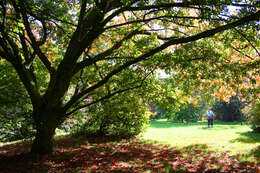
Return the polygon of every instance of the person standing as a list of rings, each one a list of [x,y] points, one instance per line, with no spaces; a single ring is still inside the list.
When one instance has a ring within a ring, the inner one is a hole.
[[[208,108],[207,113],[206,111],[208,123],[208,129],[210,126],[210,124],[212,128],[213,126],[214,114],[212,110],[210,109],[212,108]]]

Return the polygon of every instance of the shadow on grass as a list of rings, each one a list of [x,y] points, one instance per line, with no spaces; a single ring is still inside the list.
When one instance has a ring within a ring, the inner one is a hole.
[[[176,123],[171,121],[163,120],[154,120],[150,122],[150,127],[153,128],[176,128],[193,127],[201,127],[203,129],[209,129],[208,126],[208,122],[204,121],[206,122],[187,123]],[[240,122],[223,122],[215,121],[214,124],[214,128],[217,129],[234,129],[238,127],[234,126],[235,125],[240,125]]]
[[[150,122],[150,127],[155,128],[180,128],[194,126],[201,126],[206,124],[206,122],[192,123],[177,123],[170,121],[154,121],[156,120]]]
[[[259,146],[250,151],[248,155],[250,156],[248,157],[253,156],[255,157],[258,158],[258,161],[260,161],[260,144]]]
[[[250,158],[255,158],[256,162],[260,163],[260,145],[251,150],[246,153],[241,154],[237,154],[235,157],[244,159],[245,161],[245,159],[249,160],[253,160]],[[260,170],[258,171],[259,173],[260,171]]]
[[[23,147],[23,143],[8,145],[8,147],[0,147],[0,162],[1,172],[24,172],[41,173],[64,172],[68,173],[81,172],[166,172],[233,172],[231,171],[242,169],[247,172],[257,172],[257,165],[248,162],[245,168],[245,163],[237,163],[231,166],[230,163],[235,163],[232,157],[225,154],[214,154],[206,144],[198,144],[192,145],[178,149],[172,148],[168,146],[144,141],[138,139],[122,140],[121,141],[109,138],[104,138],[88,139],[81,137],[76,138],[76,137],[65,136],[65,137],[56,141],[54,154],[43,156],[28,154],[28,143]],[[25,152],[23,153],[17,153],[17,150]]]
[[[206,153],[210,152],[209,148],[210,149],[208,145],[204,144],[192,144],[194,145],[190,145],[182,148],[181,150],[187,152],[195,152],[199,153],[203,152]]]
[[[260,143],[260,133],[250,132],[243,132],[238,134],[241,135],[237,138],[230,141],[232,142],[236,142],[245,143]]]
[[[208,127],[208,125],[206,124],[202,127],[201,128],[201,129],[206,130],[227,130],[231,129],[235,129],[239,128],[233,125],[224,125],[216,123],[212,126],[214,127]]]

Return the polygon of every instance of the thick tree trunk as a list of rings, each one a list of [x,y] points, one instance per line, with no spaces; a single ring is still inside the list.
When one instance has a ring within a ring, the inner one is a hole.
[[[56,127],[50,127],[47,125],[43,125],[43,127],[39,127],[37,130],[37,132],[34,140],[32,145],[31,152],[35,154],[48,154],[53,152],[53,139],[55,132]]]
[[[58,112],[52,109],[46,109],[42,108],[35,111],[34,112],[34,119],[36,127],[36,135],[32,145],[31,152],[31,153],[38,154],[48,154],[53,152],[53,138],[55,134],[55,130],[58,125]]]

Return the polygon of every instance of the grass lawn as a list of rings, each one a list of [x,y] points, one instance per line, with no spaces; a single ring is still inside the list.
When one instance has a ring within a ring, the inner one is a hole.
[[[159,120],[150,122],[150,126],[146,132],[142,136],[143,139],[150,140],[154,140],[164,144],[169,144],[175,147],[182,148],[190,145],[199,144],[207,144],[210,149],[220,152],[226,152],[232,154],[248,154],[253,151],[256,152],[255,149],[260,146],[260,134],[254,133],[252,131],[247,125],[242,125],[239,123],[231,123],[215,122],[213,128],[208,128],[206,122],[185,124],[181,123],[175,123],[165,120]]]
[[[202,172],[206,173],[225,172],[237,172],[241,173],[256,172],[260,172],[260,158],[259,151],[260,135],[250,132],[250,128],[245,125],[222,123],[218,123],[212,128],[208,129],[205,123],[183,124],[178,124],[161,120],[162,121],[153,121],[148,129],[141,138],[125,139],[120,139],[117,137],[108,137],[58,136],[55,141],[54,153],[42,156],[29,153],[31,141],[21,141],[0,145],[0,173],[26,172],[41,173],[56,173],[60,172],[69,173],[110,172],[147,173],[166,173],[168,172],[173,173]]]

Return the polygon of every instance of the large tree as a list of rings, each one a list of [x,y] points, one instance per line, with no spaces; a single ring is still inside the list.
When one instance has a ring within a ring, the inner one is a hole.
[[[52,143],[56,127],[64,121],[68,116],[77,111],[105,99],[142,86],[149,75],[157,68],[178,67],[178,64],[196,61],[196,57],[185,56],[180,58],[173,56],[175,44],[178,49],[182,44],[196,41],[236,27],[242,32],[248,30],[256,30],[260,19],[259,3],[253,1],[233,1],[229,0],[207,1],[137,0],[33,0],[0,0],[0,61],[4,60],[12,64],[30,97],[33,108],[33,117],[37,132],[32,147],[32,152],[41,154],[53,152]]]

